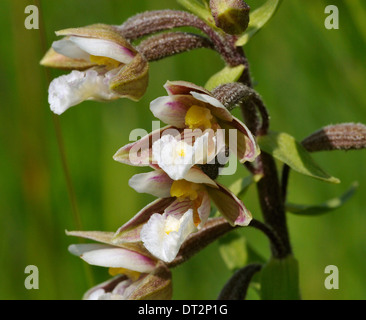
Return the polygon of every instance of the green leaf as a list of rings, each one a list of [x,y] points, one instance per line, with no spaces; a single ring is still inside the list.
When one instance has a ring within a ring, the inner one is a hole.
[[[229,270],[233,272],[245,266],[248,260],[248,256],[245,237],[237,233],[232,232],[219,239],[219,251],[221,256]]]
[[[224,236],[219,239],[219,251],[226,265],[230,271],[234,272],[239,269],[250,263],[256,262],[257,263],[265,263],[266,261],[261,255],[257,253],[255,249],[251,246],[243,235],[239,232],[233,231]]]
[[[262,300],[300,300],[298,262],[291,254],[283,259],[278,259],[272,258],[263,268],[260,273],[261,289],[261,296]]]
[[[227,66],[225,67],[220,71],[212,76],[207,82],[205,86],[206,89],[210,91],[219,86],[220,85],[228,83],[235,82],[239,79],[243,72],[245,68],[245,66],[243,65],[239,65],[234,67]]]
[[[263,5],[254,11],[250,15],[250,20],[248,29],[240,36],[236,43],[237,46],[242,46],[246,44],[252,36],[258,32],[272,17],[275,13],[282,1],[283,0],[267,0]]]
[[[206,2],[204,2],[197,0],[177,0],[177,2],[189,11],[191,12],[203,20],[211,27],[215,29],[219,29],[216,26],[210,10]]]
[[[341,207],[353,196],[356,191],[358,187],[358,183],[354,182],[348,190],[343,194],[339,197],[334,198],[327,201],[323,203],[315,205],[304,205],[289,203],[286,204],[286,209],[290,212],[298,215],[311,216],[315,216],[327,213]]]
[[[318,166],[318,165],[307,150],[289,134],[285,133],[270,132],[269,134],[258,138],[258,142],[261,149],[262,150],[272,155],[277,159],[285,163],[294,170],[302,174],[331,183],[340,183],[340,180],[331,176]]]
[[[243,197],[251,185],[258,182],[262,177],[261,173],[256,175],[250,175],[246,177],[242,178],[240,178],[230,185],[229,190],[232,191],[240,200]]]

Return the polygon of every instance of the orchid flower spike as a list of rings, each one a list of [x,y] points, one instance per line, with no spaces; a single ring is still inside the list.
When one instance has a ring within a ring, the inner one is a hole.
[[[53,42],[52,47],[41,61],[42,66],[71,70],[70,74],[61,76],[53,80],[49,87],[49,102],[51,110],[57,114],[61,114],[69,108],[87,100],[107,101],[125,97],[135,101],[139,100],[145,93],[148,82],[148,63],[145,58],[132,47],[117,31],[112,25],[97,24],[84,27],[67,29],[56,32],[57,36],[65,36],[61,40]]]
[[[167,134],[173,135],[176,139],[180,134],[183,142],[188,135],[190,130],[193,134],[198,130],[204,133],[207,131],[212,131],[216,134],[211,135],[211,139],[216,136],[216,143],[222,140],[222,135],[227,148],[235,154],[241,163],[248,161],[254,161],[256,157],[261,153],[255,138],[245,124],[231,114],[220,101],[213,97],[211,93],[203,88],[188,82],[180,81],[172,82],[168,81],[165,86],[169,96],[160,97],[151,102],[150,107],[153,114],[159,119],[169,125],[154,131],[137,141],[124,146],[118,150],[114,156],[115,160],[122,163],[138,166],[150,166],[154,167],[152,149],[155,142]],[[217,153],[223,150],[220,144],[216,149]],[[169,133],[175,130],[175,134]]]
[[[130,179],[129,183],[136,191],[151,194],[160,198],[144,208],[129,221],[116,231],[114,240],[116,244],[136,243],[142,241],[147,250],[155,257],[165,262],[172,262],[177,255],[181,246],[190,234],[202,228],[209,217],[211,209],[211,199],[223,216],[233,225],[247,226],[252,218],[251,214],[240,200],[230,191],[220,184],[211,179],[198,168],[192,167],[187,172],[184,179],[174,180],[161,168],[154,171],[135,175]]]
[[[112,243],[113,233],[109,232],[89,231],[70,231],[67,235],[75,236],[97,241],[102,243],[86,244],[75,244],[69,246],[69,251],[73,254],[78,256],[88,263],[92,265],[100,266],[109,268],[109,273],[113,278],[88,290],[84,295],[83,299],[88,300],[137,300],[148,299],[152,300],[171,299],[172,291],[170,270],[161,262],[158,261],[153,257],[141,246],[136,245],[132,248],[127,245],[115,245]]]

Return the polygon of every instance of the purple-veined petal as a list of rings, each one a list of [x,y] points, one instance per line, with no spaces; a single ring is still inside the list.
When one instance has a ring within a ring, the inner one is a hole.
[[[133,251],[118,247],[100,244],[76,244],[69,246],[69,250],[72,254],[77,255],[89,264],[104,267],[123,268],[139,272],[151,272],[155,267],[157,262],[150,258]]]
[[[203,102],[207,105],[205,106],[210,109],[213,115],[220,119],[228,121],[230,121],[234,118],[231,114],[220,101],[210,95],[194,92],[192,91],[191,93],[193,97],[199,101]]]
[[[164,210],[164,214],[173,216],[178,219],[182,217],[185,212],[192,208],[192,201],[188,199],[181,201],[176,200],[172,203]]]
[[[158,98],[154,100],[150,103],[150,109],[154,116],[159,119],[165,123],[173,126],[177,128],[186,128],[185,120],[186,114],[189,109],[194,105],[205,106],[203,102],[199,101],[190,95],[175,95],[173,96],[163,96]]]
[[[153,143],[161,138],[164,132],[169,129],[175,129],[171,126],[167,126],[160,129],[155,130],[137,141],[128,144],[122,147],[117,151],[113,157],[114,160],[125,164],[136,166],[147,166],[152,165],[152,147]]]
[[[211,208],[211,203],[210,198],[207,192],[205,191],[204,190],[201,194],[202,198],[201,204],[198,208],[197,210],[199,217],[201,221],[197,228],[200,229],[202,228],[208,219],[210,214]]]
[[[231,151],[235,153],[240,162],[243,163],[246,161],[254,161],[256,157],[260,154],[260,150],[255,138],[245,124],[240,121],[234,117],[231,122],[221,121],[220,125],[227,131],[225,137],[229,147]],[[235,129],[236,133],[236,139],[230,135],[230,130],[232,130]]]
[[[137,192],[142,193],[146,193],[150,194],[159,198],[165,198],[170,197],[170,189],[173,182],[171,178],[162,170],[155,170],[153,171],[134,175],[129,181],[129,186],[136,190]]]
[[[210,92],[203,88],[192,83],[184,81],[167,81],[164,87],[169,95],[171,96],[178,95],[190,95],[190,91],[191,93],[192,91],[210,95]]]
[[[211,199],[215,204],[217,208],[230,224],[234,226],[237,225],[243,226],[247,226],[250,222],[252,218],[251,214],[247,208],[244,205],[241,200],[236,197],[232,192],[217,182],[219,189],[210,188],[206,188],[209,195]]]
[[[129,234],[131,232],[149,220],[150,216],[155,213],[163,213],[166,208],[176,199],[172,197],[170,198],[164,198],[158,199],[154,201],[146,206],[132,218],[126,223],[118,229],[114,236],[113,243],[118,243],[120,240],[123,241],[124,235],[128,230]]]

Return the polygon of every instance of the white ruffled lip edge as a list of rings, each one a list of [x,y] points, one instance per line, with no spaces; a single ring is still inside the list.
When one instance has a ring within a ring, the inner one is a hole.
[[[101,75],[96,70],[90,69],[85,71],[77,71],[75,70],[68,74],[59,77],[55,79],[50,83],[48,101],[49,102],[51,111],[59,115],[63,113],[68,109],[86,100],[112,100],[116,99],[120,96],[109,89],[109,82],[111,74],[108,73]]]

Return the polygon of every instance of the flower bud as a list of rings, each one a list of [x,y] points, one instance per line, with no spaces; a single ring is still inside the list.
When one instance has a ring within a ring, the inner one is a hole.
[[[234,35],[243,33],[247,28],[249,24],[249,14],[250,8],[244,1],[240,0],[210,0],[210,4],[211,12],[215,21],[216,26],[220,28],[226,32],[226,33]]]

